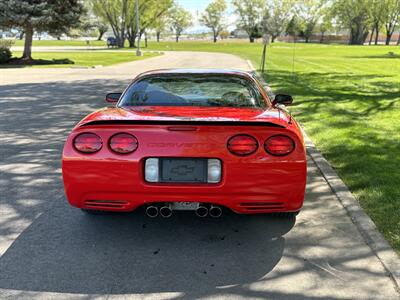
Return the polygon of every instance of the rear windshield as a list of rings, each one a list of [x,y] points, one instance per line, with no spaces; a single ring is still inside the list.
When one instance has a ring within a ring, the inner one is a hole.
[[[265,104],[254,83],[244,78],[231,75],[217,75],[203,74],[177,75],[167,74],[169,75],[155,76],[145,78],[131,85],[120,102],[118,106],[179,106],[234,107],[264,107]]]

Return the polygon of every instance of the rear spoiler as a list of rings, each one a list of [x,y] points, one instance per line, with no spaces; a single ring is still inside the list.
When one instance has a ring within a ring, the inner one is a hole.
[[[285,128],[285,126],[270,122],[252,121],[197,121],[185,120],[179,121],[157,120],[98,120],[96,121],[90,121],[79,126],[80,127],[102,125],[188,125],[197,126],[195,125],[203,126],[207,125],[216,126],[259,126],[272,127]]]

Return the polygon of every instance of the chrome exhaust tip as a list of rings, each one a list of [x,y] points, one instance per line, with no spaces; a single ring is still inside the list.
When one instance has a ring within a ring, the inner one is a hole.
[[[171,204],[167,204],[167,205],[162,206],[159,211],[160,215],[165,218],[168,218],[172,216],[172,211],[173,213],[171,206]]]
[[[159,212],[158,207],[151,205],[149,205],[146,209],[146,213],[148,217],[154,218],[158,216]]]
[[[222,215],[222,211],[221,207],[212,205],[211,206],[209,210],[209,213],[211,217],[217,218],[221,216]]]
[[[195,211],[195,214],[199,217],[206,217],[208,214],[208,208],[205,206],[201,204],[200,204]]]

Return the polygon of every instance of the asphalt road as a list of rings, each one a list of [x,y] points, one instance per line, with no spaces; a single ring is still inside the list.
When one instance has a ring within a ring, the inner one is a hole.
[[[309,161],[309,172],[305,207],[297,219],[281,220],[263,216],[245,216],[227,213],[218,219],[200,219],[189,213],[179,213],[168,219],[148,219],[142,211],[126,214],[88,216],[67,205],[61,181],[60,156],[64,140],[74,124],[90,111],[105,106],[104,95],[112,91],[121,91],[135,74],[149,69],[175,67],[216,67],[248,69],[246,62],[234,56],[222,54],[171,52],[161,57],[99,69],[0,69],[0,299],[196,299],[217,298],[242,299],[323,299],[327,300],[350,299],[399,299],[399,295],[380,262],[370,249],[313,163]]]

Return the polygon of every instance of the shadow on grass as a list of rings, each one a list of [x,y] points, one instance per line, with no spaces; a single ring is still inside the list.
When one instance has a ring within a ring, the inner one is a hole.
[[[400,54],[398,54],[393,52],[389,52],[389,53],[382,55],[378,55],[360,56],[353,56],[349,58],[356,59],[400,59]]]
[[[0,68],[22,68],[31,66],[44,65],[71,65],[75,64],[75,62],[67,58],[59,59],[54,59],[50,60],[40,59],[26,60],[22,60],[18,58],[12,58],[8,63],[0,65]]]

